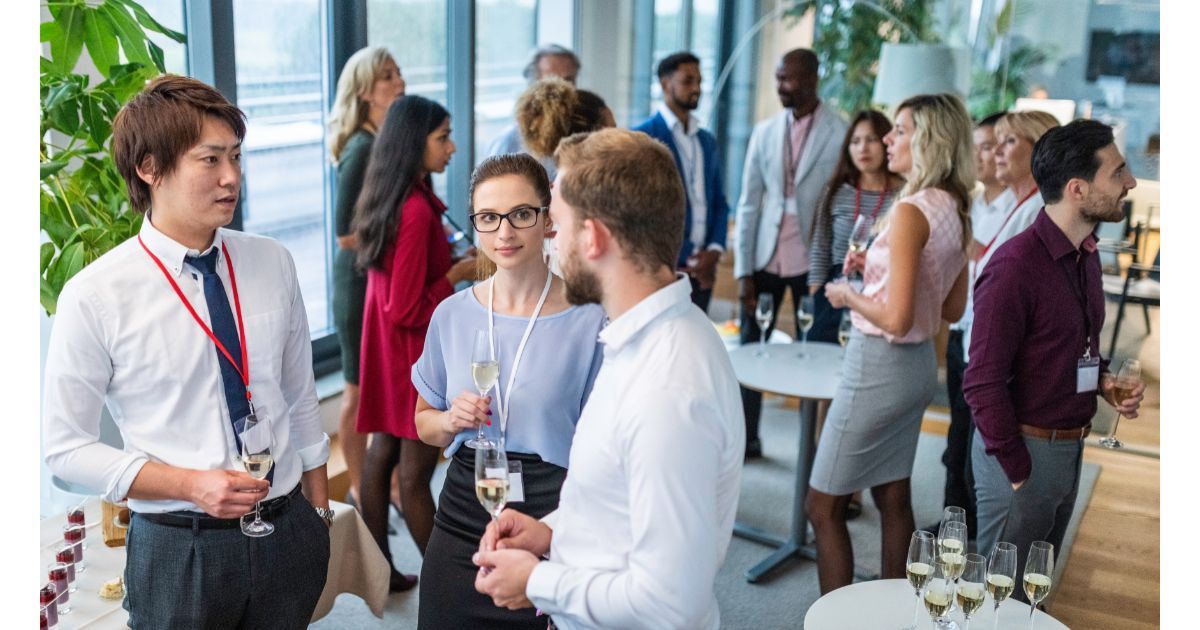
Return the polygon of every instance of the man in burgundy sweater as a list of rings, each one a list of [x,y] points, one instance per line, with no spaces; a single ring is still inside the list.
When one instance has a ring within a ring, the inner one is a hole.
[[[1018,571],[1022,571],[1030,543],[1043,539],[1059,549],[1076,500],[1085,439],[1100,396],[1126,417],[1136,417],[1145,386],[1140,384],[1126,400],[1115,400],[1107,360],[1100,357],[1099,335],[1105,315],[1100,266],[1093,234],[1098,223],[1124,220],[1121,202],[1136,183],[1113,140],[1112,128],[1096,121],[1080,120],[1048,132],[1034,145],[1032,172],[1046,204],[1030,227],[1001,246],[975,284],[975,320],[963,390],[977,429],[971,453],[977,497],[978,549],[988,555],[997,541],[1011,542],[1018,548]],[[1018,588],[1013,594],[1024,602],[1024,593]]]

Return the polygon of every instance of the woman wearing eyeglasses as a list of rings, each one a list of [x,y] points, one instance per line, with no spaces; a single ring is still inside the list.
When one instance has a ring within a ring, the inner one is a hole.
[[[422,355],[412,367],[412,381],[419,395],[415,421],[421,440],[443,449],[451,459],[422,568],[418,624],[420,628],[546,628],[546,621],[531,609],[512,611],[496,607],[489,597],[474,591],[477,568],[471,561],[490,518],[475,496],[474,451],[464,443],[482,428],[487,439],[504,440],[509,463],[520,463],[524,499],[514,496],[516,485],[510,483],[509,507],[539,519],[556,509],[576,425],[602,358],[597,338],[606,318],[599,305],[571,306],[565,298],[562,279],[551,273],[543,253],[544,240],[553,236],[549,215],[550,187],[546,172],[535,158],[524,154],[507,154],[486,159],[474,172],[470,186],[471,220],[479,238],[479,276],[488,279],[443,301],[432,315]],[[488,333],[500,368],[497,388],[481,399],[471,379],[472,348],[476,331]]]

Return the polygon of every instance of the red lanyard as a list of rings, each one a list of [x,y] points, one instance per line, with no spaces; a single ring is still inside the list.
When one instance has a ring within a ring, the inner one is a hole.
[[[245,386],[247,401],[251,402],[246,341],[238,290],[230,256],[224,243],[221,244],[229,275],[237,318],[241,348],[241,366],[233,359],[232,355],[198,314],[159,258],[147,247],[139,234],[138,242],[159,268],[184,305],[200,327],[204,331],[241,377]]]
[[[1036,186],[1018,202],[1006,217],[1005,220],[989,242],[980,252],[976,260],[981,260],[988,252],[995,243],[996,240],[1003,231],[1007,224],[1024,203],[1031,199],[1033,195],[1038,193],[1038,189]]]
[[[872,222],[876,219],[885,198],[890,191],[885,190],[879,193],[879,197],[872,212]],[[853,221],[856,222],[860,212],[861,195],[862,191],[860,186],[856,185],[855,189],[856,191],[854,217]]]

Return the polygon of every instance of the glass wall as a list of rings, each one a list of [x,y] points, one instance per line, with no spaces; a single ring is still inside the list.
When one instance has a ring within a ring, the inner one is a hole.
[[[475,91],[475,162],[481,161],[487,146],[512,123],[515,103],[528,84],[522,72],[536,44],[536,0],[480,0],[476,5],[475,26],[476,30]]]
[[[655,108],[661,102],[662,92],[657,76],[657,64],[667,55],[684,50],[690,51],[701,60],[702,92],[699,108],[693,113],[708,127],[708,115],[712,106],[710,95],[720,69],[716,67],[719,32],[719,0],[656,0],[654,4],[655,10],[653,48],[653,65],[651,69],[651,107]]]

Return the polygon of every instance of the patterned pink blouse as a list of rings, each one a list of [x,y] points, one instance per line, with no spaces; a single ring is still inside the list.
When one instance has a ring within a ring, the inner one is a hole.
[[[915,297],[913,326],[907,334],[898,338],[887,334],[858,313],[852,310],[852,320],[855,327],[869,335],[882,336],[891,343],[910,344],[920,343],[932,337],[940,328],[942,306],[960,272],[966,263],[966,257],[962,249],[962,226],[953,195],[938,188],[928,188],[900,199],[895,203],[908,203],[920,209],[929,223],[929,237],[920,255]],[[886,302],[890,269],[890,222],[872,243],[866,254],[863,295],[877,302]]]

